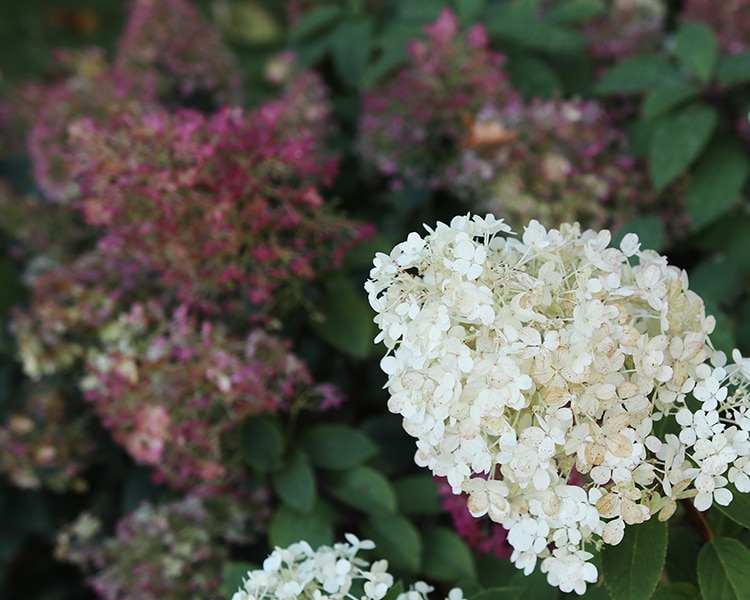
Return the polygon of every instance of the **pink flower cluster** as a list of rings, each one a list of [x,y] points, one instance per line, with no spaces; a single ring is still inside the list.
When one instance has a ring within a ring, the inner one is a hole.
[[[213,108],[228,104],[236,104],[241,100],[242,85],[238,69],[233,57],[223,42],[217,29],[203,17],[195,6],[186,0],[130,0],[130,14],[124,33],[118,44],[117,55],[114,62],[114,70],[133,78],[150,81],[160,101],[207,104]]]
[[[86,416],[72,416],[68,411],[69,402],[60,391],[46,385],[41,384],[28,386],[22,405],[12,412],[0,427],[0,471],[15,485],[21,488],[34,489],[43,486],[58,492],[70,490],[84,492],[88,485],[81,475],[87,466],[92,462],[93,444],[89,439]]]
[[[60,560],[72,563],[93,574],[88,579],[88,584],[102,600],[154,600],[175,599],[196,600],[214,597],[220,587],[222,571],[229,559],[229,546],[233,543],[246,543],[263,529],[268,516],[265,494],[257,492],[236,497],[226,496],[205,499],[191,494],[180,500],[161,504],[144,503],[117,523],[114,537],[103,537],[103,523],[91,514],[85,513],[61,532],[57,539],[56,556]]]
[[[291,137],[284,103],[272,102],[249,114],[239,109],[225,109],[212,116],[186,110],[172,114],[162,111],[141,115],[125,112],[103,126],[79,121],[71,132],[76,149],[69,164],[80,186],[83,213],[88,224],[106,228],[99,246],[147,261],[175,292],[181,301],[205,306],[205,299],[248,298],[257,306],[280,302],[282,292],[293,292],[296,283],[308,281],[321,271],[337,267],[348,248],[368,235],[370,231],[329,211],[315,185],[329,182],[335,172],[335,161],[319,159],[315,136],[303,129]]]
[[[696,21],[709,27],[715,33],[720,48],[725,52],[735,54],[747,51],[750,47],[750,2],[746,0],[723,0],[719,2],[712,0],[685,0],[682,15],[683,21]]]
[[[478,24],[466,32],[460,32],[457,17],[446,8],[436,22],[425,28],[428,41],[412,41],[409,46],[410,64],[382,86],[367,93],[364,98],[359,141],[362,156],[382,174],[390,178],[395,188],[406,184],[442,188],[450,185],[460,169],[460,148],[467,131],[467,121],[484,108],[499,108],[517,97],[502,69],[503,56],[490,50],[484,27]]]

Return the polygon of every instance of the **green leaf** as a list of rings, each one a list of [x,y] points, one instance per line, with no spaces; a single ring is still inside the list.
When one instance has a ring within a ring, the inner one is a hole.
[[[477,18],[487,5],[487,0],[453,0],[455,11],[461,22],[468,26],[474,24]]]
[[[611,593],[613,600],[642,600],[650,597],[657,585],[665,562],[668,537],[666,523],[658,521],[655,517],[643,523],[626,527],[623,540],[617,546],[606,546],[602,552],[602,570],[605,584]]]
[[[705,147],[715,128],[718,118],[715,110],[703,104],[696,103],[687,106],[663,120],[656,130],[649,149],[649,159],[650,174],[657,191],[661,191],[678,177],[683,174],[700,154]]]
[[[256,570],[258,567],[252,563],[232,561],[224,565],[222,573],[221,596],[225,598],[231,598],[240,588],[249,571]]]
[[[360,466],[336,475],[327,488],[329,493],[343,503],[367,513],[374,513],[393,512],[396,508],[396,496],[388,480],[378,472],[369,467]]]
[[[301,512],[309,512],[313,507],[316,497],[316,482],[314,473],[308,462],[307,458],[303,452],[296,450],[280,470],[272,474],[272,484],[274,489],[283,502],[289,507]]]
[[[696,22],[687,22],[679,28],[675,40],[675,55],[682,66],[690,73],[695,76],[702,82],[706,82],[710,79],[717,61],[718,47],[716,39],[712,31],[707,27]]]
[[[745,52],[734,55],[725,55],[720,57],[716,71],[716,79],[723,85],[729,86],[750,81],[750,52]]]
[[[379,514],[370,516],[363,525],[363,532],[366,538],[371,539],[376,545],[375,553],[379,556],[387,559],[392,567],[416,573],[420,568],[422,560],[423,544],[419,533],[411,521],[399,515],[391,514]]]
[[[423,532],[424,555],[423,559],[422,572],[429,578],[441,581],[455,581],[460,579],[477,580],[477,571],[473,556],[465,541],[453,531],[444,527],[430,527]]]
[[[715,503],[714,506],[722,513],[730,519],[746,528],[750,529],[750,494],[738,492],[734,485],[730,483],[726,487],[732,491],[733,499],[731,503],[727,506],[722,506]]]
[[[606,72],[595,87],[598,94],[638,93],[649,91],[670,81],[677,81],[681,79],[680,75],[665,57],[658,56],[637,56],[620,62]]]
[[[247,420],[243,425],[241,433],[241,452],[245,461],[260,472],[269,472],[281,468],[283,464],[284,439],[280,428],[277,422],[267,416],[257,416]]]
[[[11,307],[22,299],[25,291],[20,282],[20,276],[15,264],[7,256],[0,256],[0,323],[4,322]]]
[[[722,138],[709,145],[693,171],[687,198],[688,213],[695,228],[699,229],[712,222],[727,211],[739,197],[750,173],[750,163],[740,143],[735,138]]]
[[[698,562],[698,577],[703,600],[745,600],[750,597],[750,571],[748,567],[750,563],[750,551],[740,542],[731,538],[717,538],[704,546],[699,555]]]
[[[312,37],[334,24],[342,14],[342,9],[338,6],[331,4],[327,4],[312,9],[305,13],[294,26],[290,32],[290,40],[294,43],[302,41]]]
[[[547,11],[545,16],[548,20],[565,25],[579,25],[590,21],[606,14],[607,9],[602,1],[598,0],[579,0],[575,2],[562,3],[554,7]]]
[[[640,239],[642,249],[648,249],[659,250],[664,243],[665,237],[665,230],[663,222],[657,216],[647,216],[634,219],[622,225],[613,236],[610,246],[618,248],[621,241],[627,233],[636,233]]]
[[[555,71],[542,60],[524,54],[513,58],[509,61],[507,69],[513,84],[527,99],[536,97],[549,98],[553,97],[561,88],[561,83]]]
[[[417,474],[401,478],[393,482],[393,487],[397,500],[398,511],[405,515],[416,515],[439,514],[444,511],[439,499],[439,486],[432,476],[428,474]]]
[[[377,59],[369,64],[365,69],[362,75],[361,84],[364,89],[368,89],[378,83],[384,77],[392,71],[406,63],[407,59],[406,50],[402,47],[389,47],[383,51]]]
[[[330,508],[319,501],[310,513],[301,513],[283,505],[276,510],[270,524],[268,533],[270,545],[285,547],[302,540],[306,541],[314,548],[323,545],[331,545],[334,541],[334,531],[332,523],[333,519]]]
[[[491,36],[506,42],[510,42],[524,48],[551,53],[563,53],[580,51],[586,44],[586,38],[581,34],[565,30],[557,25],[528,16],[512,14],[502,6],[498,6],[500,10],[495,9],[485,21],[486,26]]]
[[[522,588],[512,587],[499,587],[486,590],[472,596],[470,600],[520,600],[523,590]]]
[[[390,588],[382,600],[397,600],[398,596],[404,593],[404,589],[403,582],[399,581],[394,585]]]
[[[375,348],[373,341],[375,334],[372,319],[372,311],[361,293],[354,290],[350,282],[343,278],[335,278],[326,282],[324,292],[315,307],[318,318],[311,322],[312,329],[325,341],[338,350],[356,358],[366,358]]]
[[[642,114],[645,119],[652,119],[668,112],[687,101],[696,97],[701,92],[698,88],[689,83],[681,81],[674,81],[658,87],[651,91],[645,99],[642,108]]]
[[[332,50],[334,63],[340,79],[352,87],[359,86],[365,66],[371,50],[371,43],[372,21],[368,17],[342,23],[337,30],[332,39]]]
[[[335,470],[345,470],[357,466],[377,453],[377,446],[364,434],[350,427],[342,425],[319,425],[309,430],[304,436],[301,442],[314,466]]]
[[[430,22],[435,21],[438,17],[445,4],[443,0],[421,0],[418,2],[401,2],[399,8],[400,18],[406,20],[414,20],[424,22]]]
[[[700,600],[700,593],[694,586],[688,583],[680,582],[672,583],[658,588],[650,600]]]

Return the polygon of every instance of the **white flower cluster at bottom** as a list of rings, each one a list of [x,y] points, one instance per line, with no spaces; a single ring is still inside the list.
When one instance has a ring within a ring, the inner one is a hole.
[[[348,532],[345,536],[348,543],[338,543],[331,547],[322,546],[315,550],[304,540],[285,548],[277,548],[264,560],[263,569],[249,572],[241,588],[233,595],[232,600],[282,600],[296,598],[319,600],[326,598],[337,600],[381,600],[394,585],[394,578],[388,571],[388,561],[380,560],[371,564],[356,556],[359,549],[368,550],[376,547],[372,541],[360,539]],[[398,595],[395,600],[428,600],[428,594],[435,589],[423,582],[417,582],[411,589]],[[446,600],[463,600],[463,592],[458,588],[453,588]],[[361,594],[355,596],[352,584],[358,580],[363,583]]]

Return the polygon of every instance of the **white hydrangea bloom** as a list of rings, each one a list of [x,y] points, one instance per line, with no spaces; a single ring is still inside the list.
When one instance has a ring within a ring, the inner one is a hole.
[[[728,480],[742,491],[750,490],[750,361],[736,352],[731,365],[709,342],[715,319],[706,315],[702,299],[688,288],[688,276],[657,253],[642,249],[636,234],[627,234],[618,248],[610,247],[610,232],[581,231],[577,224],[549,230],[532,220],[518,240],[500,219],[467,215],[428,229],[425,237],[412,233],[388,255],[378,254],[365,287],[387,352],[381,366],[388,377],[389,409],[402,416],[405,430],[417,439],[416,463],[447,479],[454,493],[469,493],[468,509],[476,517],[486,516],[508,528],[515,566],[529,573],[539,559],[551,585],[581,594],[598,575],[585,548],[620,543],[626,526],[672,515],[678,499],[693,498],[699,510],[731,502]],[[665,419],[683,428],[679,435],[658,434]]]
[[[362,580],[363,595],[359,596],[359,600],[382,600],[394,584],[394,578],[388,571],[388,561],[380,560],[371,564],[357,556],[358,550],[368,550],[376,547],[372,541],[358,539],[354,534],[346,533],[346,543],[338,543],[331,547],[322,546],[315,550],[304,540],[285,548],[277,548],[264,560],[262,569],[248,572],[241,588],[232,596],[232,600],[280,600],[301,598],[311,600],[358,600],[352,593],[352,583],[356,580]],[[398,595],[396,600],[429,600],[428,594],[435,590],[424,582],[417,582],[408,590]],[[453,588],[446,600],[464,600],[461,588]]]

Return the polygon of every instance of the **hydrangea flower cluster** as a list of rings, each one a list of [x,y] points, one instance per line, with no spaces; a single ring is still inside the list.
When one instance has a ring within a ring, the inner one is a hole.
[[[716,36],[720,49],[730,54],[737,54],[750,49],[750,2],[746,0],[725,0],[724,2],[716,3],[709,0],[686,0],[683,6],[682,19],[686,21],[696,21],[705,25],[711,29]]]
[[[379,560],[371,564],[356,555],[361,550],[369,550],[375,547],[373,541],[360,539],[348,532],[345,536],[347,543],[337,543],[332,546],[322,546],[314,550],[304,541],[293,544],[286,548],[277,548],[264,560],[262,569],[250,571],[240,589],[232,596],[232,600],[280,600],[300,598],[311,600],[327,598],[334,600],[382,600],[394,584],[394,578],[388,571],[388,561]],[[428,600],[428,594],[435,590],[423,582],[417,582],[410,590],[399,594],[395,600]],[[463,600],[463,594],[459,588],[453,588],[446,600]],[[354,591],[357,584],[361,584],[361,591]]]
[[[459,195],[469,199],[482,198],[478,202],[484,210],[506,215],[512,223],[525,223],[534,218],[544,222],[567,222],[580,221],[588,226],[600,227],[624,220],[639,208],[656,201],[642,167],[629,152],[626,136],[616,127],[602,105],[595,101],[567,100],[536,100],[529,103],[510,103],[500,110],[483,110],[476,116],[475,128],[501,127],[516,133],[516,137],[506,143],[468,148],[463,151],[460,173],[452,182],[452,189]]]
[[[485,515],[507,529],[513,564],[529,574],[539,559],[551,585],[581,594],[598,577],[589,548],[621,541],[625,526],[642,522],[657,514],[664,521],[675,511],[677,499],[692,498],[698,511],[732,501],[728,480],[747,489],[750,454],[747,381],[750,370],[747,360],[735,355],[735,364],[726,368],[724,355],[713,350],[708,337],[716,322],[705,314],[703,300],[688,288],[687,275],[653,251],[641,249],[636,235],[627,234],[618,248],[609,247],[610,232],[582,231],[577,224],[548,230],[531,220],[520,239],[512,237],[508,225],[491,216],[460,216],[429,231],[424,238],[413,232],[389,254],[378,253],[366,287],[387,352],[380,365],[388,376],[389,410],[403,416],[403,427],[417,439],[416,463],[447,479],[454,493],[467,492],[469,510],[476,518]]]
[[[349,247],[371,234],[369,229],[334,214],[319,195],[315,184],[330,182],[336,167],[334,160],[320,160],[315,137],[305,130],[292,139],[285,119],[290,115],[277,103],[270,103],[249,114],[239,109],[225,109],[211,116],[187,109],[173,114],[161,111],[140,115],[124,112],[105,126],[79,121],[72,132],[77,151],[71,158],[71,170],[75,173],[81,189],[83,214],[88,224],[106,228],[100,246],[144,260],[160,273],[165,284],[174,289],[181,301],[200,304],[227,296],[250,299],[256,305],[280,303],[284,293],[294,294],[298,284],[339,265]]]
[[[161,600],[165,598],[204,600],[213,595],[220,586],[222,570],[229,558],[229,544],[250,542],[262,529],[268,516],[265,494],[260,493],[235,498],[227,497],[204,499],[192,494],[180,500],[163,504],[144,503],[117,523],[115,536],[102,539],[103,523],[91,514],[85,513],[59,534],[56,552],[57,559],[75,564],[85,570],[95,572],[86,581],[102,600]]]
[[[16,486],[26,489],[35,489],[44,486],[58,492],[70,490],[81,492],[86,490],[87,485],[81,474],[91,462],[94,446],[87,432],[87,417],[70,415],[67,402],[59,390],[43,385],[32,385],[28,390],[19,409],[10,413],[0,428],[0,470]]]
[[[204,18],[196,7],[187,0],[131,0],[128,19],[123,35],[119,41],[113,69],[127,77],[147,81],[161,101],[193,105],[206,105],[214,109],[222,105],[233,105],[241,102],[242,84],[239,70],[231,53],[223,41],[217,28]]]
[[[101,345],[88,350],[85,376],[81,383],[87,399],[93,403],[103,426],[111,430],[113,437],[137,462],[155,467],[158,477],[173,487],[216,493],[244,478],[244,470],[236,457],[227,456],[222,447],[222,438],[247,417],[263,412],[288,409],[291,405],[315,407],[329,396],[328,386],[316,387],[305,364],[291,352],[288,343],[259,329],[247,336],[230,335],[222,326],[191,318],[184,306],[180,307],[169,318],[158,303],[134,304],[128,312],[120,315],[100,331]]]
[[[504,57],[490,50],[487,35],[482,25],[476,25],[467,32],[460,32],[457,17],[446,8],[435,23],[425,28],[429,41],[412,41],[408,48],[411,64],[395,75],[388,83],[367,93],[363,101],[363,111],[360,123],[360,148],[364,158],[398,187],[406,183],[441,188],[449,185],[459,171],[461,145],[466,135],[466,120],[485,107],[501,107],[516,96],[502,69]]]

